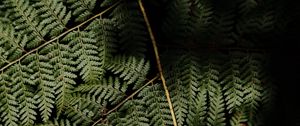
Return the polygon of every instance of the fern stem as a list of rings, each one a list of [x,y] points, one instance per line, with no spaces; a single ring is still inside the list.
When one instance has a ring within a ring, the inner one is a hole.
[[[125,99],[112,109],[107,112],[108,113],[102,114],[105,116],[111,113],[116,110],[120,107],[122,106],[120,105],[122,105],[137,94],[139,92],[147,86],[152,83],[157,79],[158,79],[159,76],[158,75],[156,76],[150,80],[140,88],[133,93]],[[92,126],[94,126],[99,123],[102,119],[102,118],[98,119]]]
[[[141,0],[138,0],[139,5],[144,18],[145,22],[147,26],[148,31],[150,36],[150,38],[152,42],[155,54],[157,65],[160,77],[165,91],[166,96],[169,106],[172,117],[173,123],[174,126],[177,126],[177,122],[173,108],[172,102],[170,96],[166,83],[166,81],[164,77],[159,55],[156,42],[153,32],[151,28],[150,23],[149,21],[142,2]]]
[[[56,37],[46,42],[32,50],[24,54],[24,55],[17,59],[11,62],[0,69],[0,72],[2,72],[9,67],[14,64],[23,59],[27,56],[30,55],[30,54],[35,52],[49,44],[59,39],[69,33],[76,29],[77,29],[91,21],[98,17],[102,16],[104,14],[113,8],[121,2],[121,0],[119,0],[119,1],[115,3],[108,8],[104,10],[96,15],[95,15],[87,20],[72,28],[62,33]]]

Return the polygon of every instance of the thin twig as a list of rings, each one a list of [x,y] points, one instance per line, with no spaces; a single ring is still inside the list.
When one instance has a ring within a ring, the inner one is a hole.
[[[158,79],[159,76],[157,74],[157,76],[153,78],[150,80],[140,88],[133,93],[125,99],[112,109],[107,112],[108,113],[103,114],[103,116],[105,116],[111,113],[116,110],[120,107],[126,102],[133,97],[139,92],[147,86],[152,83],[157,79]],[[94,126],[101,121],[102,118],[98,119],[95,123],[94,122],[92,126]]]
[[[142,2],[141,0],[138,0],[139,5],[143,15],[145,22],[147,26],[148,31],[152,42],[155,54],[157,65],[160,76],[165,92],[166,96],[169,106],[173,122],[173,125],[176,126],[177,126],[177,123],[175,115],[173,108],[172,102],[171,101],[170,96],[166,83],[163,73],[162,67],[161,65],[158,51],[156,41],[153,33],[147,16]]]
[[[37,51],[42,48],[58,39],[62,37],[76,29],[80,28],[82,26],[98,17],[102,16],[105,13],[113,8],[120,3],[121,0],[119,0],[119,1],[113,4],[113,5],[106,9],[94,16],[85,21],[78,25],[64,32],[58,36],[46,42],[32,50],[24,54],[24,55],[17,59],[11,62],[0,69],[0,72],[4,71],[6,69],[12,65],[23,59],[30,54]]]

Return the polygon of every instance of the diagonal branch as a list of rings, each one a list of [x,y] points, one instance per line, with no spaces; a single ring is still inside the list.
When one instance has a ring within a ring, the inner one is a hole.
[[[108,8],[104,10],[96,15],[95,15],[87,20],[72,28],[64,32],[58,36],[46,42],[32,50],[26,53],[22,56],[6,65],[0,69],[0,72],[2,72],[9,67],[14,64],[20,61],[30,54],[35,52],[49,44],[59,39],[69,33],[76,29],[77,29],[91,21],[98,17],[102,16],[104,14],[113,8],[121,2],[121,0],[119,0],[119,1],[115,3]]]
[[[153,78],[150,80],[140,88],[133,93],[125,99],[112,109],[105,113],[103,116],[105,116],[116,110],[120,107],[126,102],[133,97],[139,92],[147,86],[152,83],[157,79],[158,79],[159,76],[157,74],[157,76]],[[94,122],[92,126],[94,126],[99,123],[102,119],[101,117],[99,120],[98,119],[95,123]]]
[[[165,78],[164,77],[159,55],[156,42],[154,35],[151,28],[150,23],[147,17],[143,4],[141,0],[138,0],[140,8],[142,12],[145,22],[147,26],[148,31],[152,42],[155,54],[157,65],[160,76],[165,92],[169,106],[172,117],[173,123],[174,126],[177,126],[177,123],[175,115],[173,108],[172,101],[171,101],[169,92],[167,87]]]

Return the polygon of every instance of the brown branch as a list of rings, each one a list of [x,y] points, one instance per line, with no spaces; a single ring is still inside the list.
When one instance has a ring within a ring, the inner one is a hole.
[[[103,114],[103,116],[105,116],[111,113],[116,110],[120,107],[126,102],[133,97],[139,92],[147,86],[152,83],[157,79],[158,79],[159,76],[157,74],[157,76],[153,78],[150,80],[140,88],[133,93],[125,99],[112,109],[107,112],[108,113]],[[94,126],[102,120],[102,118],[98,119],[95,123],[94,122],[92,126]]]
[[[156,42],[154,35],[151,28],[150,23],[146,14],[143,4],[141,0],[138,0],[139,5],[144,18],[145,22],[147,26],[148,31],[152,42],[155,54],[157,65],[160,76],[165,92],[166,96],[169,106],[173,122],[173,125],[176,126],[177,126],[177,123],[175,115],[173,108],[172,102],[171,101],[170,96],[166,83],[163,73],[162,67],[160,61],[159,55]]]
[[[49,44],[62,37],[76,29],[80,28],[82,26],[98,17],[102,16],[105,13],[110,10],[114,7],[119,4],[121,0],[119,0],[119,1],[113,4],[113,5],[106,9],[94,16],[85,21],[78,25],[64,32],[58,36],[46,42],[32,50],[24,54],[24,55],[17,59],[11,62],[0,69],[0,72],[2,72],[9,67],[14,64],[23,59],[27,56],[30,55],[30,54],[35,52]]]

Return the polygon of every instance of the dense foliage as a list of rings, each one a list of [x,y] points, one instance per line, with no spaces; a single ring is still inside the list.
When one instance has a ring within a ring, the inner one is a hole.
[[[156,65],[153,50],[145,21],[137,0],[1,0],[0,5],[0,126],[29,126],[33,125],[46,126],[67,126],[71,125],[86,126],[94,125],[101,126],[158,126],[173,125],[171,114],[163,86],[157,75]],[[143,1],[152,24],[160,53],[161,61],[178,126],[238,126],[243,124],[251,126],[270,125],[266,117],[270,114],[276,93],[276,88],[268,70],[269,56],[267,51],[263,50],[270,42],[270,36],[277,36],[285,27],[288,21],[283,14],[284,10],[279,0],[233,0],[229,1],[207,0],[155,0],[153,1]]]

